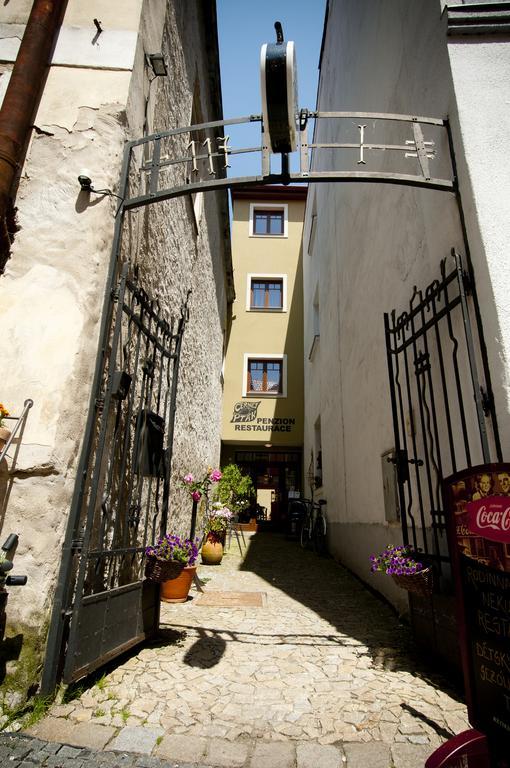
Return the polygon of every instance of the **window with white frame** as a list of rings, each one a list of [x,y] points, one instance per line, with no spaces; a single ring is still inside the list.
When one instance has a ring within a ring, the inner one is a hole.
[[[287,355],[245,353],[244,358],[243,396],[287,397]]]
[[[246,307],[246,311],[287,311],[287,275],[283,274],[256,274],[250,273],[247,277],[247,284]]]
[[[250,206],[249,235],[252,237],[288,237],[288,205],[284,204],[273,204],[265,203],[255,204],[253,202]]]

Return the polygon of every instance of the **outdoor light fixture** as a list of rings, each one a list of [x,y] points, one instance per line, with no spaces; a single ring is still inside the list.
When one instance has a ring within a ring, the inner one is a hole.
[[[92,182],[89,171],[86,169],[82,169],[78,177],[78,181],[80,185],[81,191],[88,192],[92,192]]]
[[[159,52],[160,53],[146,54],[146,58],[147,62],[151,67],[154,73],[155,77],[162,76],[166,76],[168,72],[165,60],[163,54]]]
[[[87,169],[84,168],[79,171],[78,180],[80,187],[80,193],[82,192],[86,194],[106,195],[112,197],[118,198],[121,202],[117,209],[116,217],[121,209],[124,198],[118,195],[108,188],[100,189],[95,189],[92,185],[92,181],[90,173]]]

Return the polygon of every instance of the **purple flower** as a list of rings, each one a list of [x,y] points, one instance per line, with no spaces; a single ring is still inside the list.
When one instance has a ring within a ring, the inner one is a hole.
[[[192,492],[192,499],[196,502],[200,501],[201,495],[200,491],[196,490]]]
[[[222,475],[221,471],[219,469],[215,469],[209,475],[211,482],[217,482],[221,479]]]
[[[190,473],[188,473],[188,474],[184,476],[183,481],[184,483],[188,484],[188,485],[193,483],[194,482],[194,478],[192,474]]]

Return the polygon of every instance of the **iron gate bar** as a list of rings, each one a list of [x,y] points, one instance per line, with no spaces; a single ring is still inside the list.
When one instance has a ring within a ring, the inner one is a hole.
[[[452,255],[455,261],[458,278],[464,327],[468,349],[468,355],[469,361],[478,421],[484,463],[490,463],[490,453],[487,434],[484,409],[482,403],[481,392],[475,358],[473,340],[466,297],[465,282],[465,274],[463,269],[461,256],[452,247]]]
[[[122,269],[118,288],[113,294],[117,309],[110,347],[107,382],[86,510],[86,524],[79,563],[64,679],[69,682],[101,665],[106,659],[144,639],[156,627],[159,610],[155,586],[142,581],[140,556],[166,525],[166,498],[160,505],[161,483],[169,477],[171,449],[168,443],[166,465],[146,470],[144,464],[150,414],[163,413],[162,424],[168,424],[168,433],[172,440],[175,412],[176,376],[180,346],[187,314],[184,304],[176,333],[174,319],[170,325],[158,315],[159,302],[150,301],[146,293],[127,277],[129,267],[126,263]],[[117,374],[117,361],[123,369],[134,372],[124,396],[118,396],[114,381]],[[99,548],[90,546],[91,536],[99,514]],[[110,415],[114,415],[113,403],[118,399],[114,431],[110,434]],[[122,402],[126,413],[123,437],[120,429]],[[130,346],[133,352],[134,368],[126,362]],[[128,324],[127,338],[123,344],[122,331],[124,319]],[[112,631],[112,622],[121,629],[118,641]],[[106,483],[99,508],[99,482]],[[132,445],[129,439],[132,421],[136,424]],[[136,536],[137,546],[128,545],[132,536]],[[130,473],[126,473],[128,457],[132,460]],[[114,478],[119,484],[113,497]],[[92,626],[84,629],[85,617]],[[107,433],[109,442],[108,457],[106,450]],[[147,625],[145,615],[154,620]],[[159,454],[158,463],[163,462],[163,454]],[[163,390],[165,370],[167,387]],[[128,290],[131,300],[124,300]],[[134,412],[135,399],[139,404]],[[97,583],[101,588],[97,594]]]
[[[487,349],[484,336],[482,319],[479,302],[476,290],[472,290],[472,297],[478,334],[479,346],[484,373],[487,400],[491,418],[497,461],[503,463],[503,457],[496,411]],[[475,278],[468,237],[463,205],[459,187],[457,182],[455,191],[463,237],[467,266],[467,273],[470,285],[475,287]],[[447,120],[446,127],[450,156],[454,179],[458,179],[457,163],[451,125]]]
[[[71,622],[77,622],[83,596],[83,588],[88,561],[87,557],[80,556],[75,591],[75,598]],[[102,467],[102,461],[96,461],[93,472],[90,493],[93,505],[88,504],[89,508],[94,507],[97,496],[100,472]],[[82,551],[87,551],[94,519],[92,515],[87,515],[86,524],[82,536]],[[104,418],[102,422],[98,441],[99,453],[102,459],[108,424],[108,419]],[[74,660],[74,656],[76,641],[76,635],[74,635],[74,643],[71,637],[65,664],[64,676]],[[127,265],[124,265],[121,275],[120,288],[117,299],[123,302],[127,272]],[[109,360],[109,379],[115,369],[115,359],[117,351],[112,344]],[[102,407],[102,413],[108,413],[111,397],[111,393],[108,388]],[[114,334],[118,334],[122,318],[121,313],[117,313]]]
[[[446,274],[446,258],[440,262],[441,279],[432,281],[423,292],[415,287],[409,303],[409,308],[397,317],[395,309],[384,317],[392,413],[394,428],[399,503],[401,511],[404,544],[411,542],[418,550],[420,535],[425,553],[438,563],[450,560],[441,551],[439,535],[445,528],[440,482],[445,471],[438,416],[441,412],[448,437],[449,460],[455,471],[457,459],[449,391],[451,387],[456,392],[462,438],[467,461],[471,465],[470,437],[468,432],[458,356],[459,340],[453,331],[452,312],[459,306],[462,313],[463,342],[469,371],[466,375],[472,389],[475,407],[478,438],[483,456],[490,450],[476,362],[474,338],[470,322],[464,271],[460,254],[452,249],[453,270]],[[452,366],[449,378],[446,372],[443,343],[440,326],[444,324],[451,347]],[[415,486],[420,524],[419,531],[414,512],[413,484]],[[420,438],[423,461],[418,458],[418,433]],[[433,551],[430,550],[428,528],[432,529]],[[411,482],[408,464],[414,464],[413,482]],[[421,464],[426,472],[423,486],[420,468]],[[432,373],[432,361],[440,381]],[[430,515],[431,523],[427,523],[426,512]],[[493,422],[494,432],[497,433],[497,423]],[[415,406],[418,410],[416,422],[414,412]],[[412,448],[412,456],[408,455],[408,447]],[[433,359],[431,344],[435,344]],[[410,427],[410,446],[407,433]],[[426,511],[426,498],[430,505]],[[457,292],[450,293],[454,286]],[[415,382],[411,388],[411,377]]]
[[[88,413],[76,476],[77,480],[75,484],[66,531],[47,639],[45,658],[41,683],[41,695],[46,696],[53,692],[58,676],[67,612],[73,587],[72,573],[74,550],[74,543],[78,535],[88,462],[94,434],[94,427],[101,385],[102,365],[102,354],[97,354],[90,397]],[[115,217],[113,238],[108,273],[106,280],[99,334],[99,351],[106,349],[111,315],[110,296],[114,286],[123,220],[122,202],[119,214]],[[129,167],[129,152],[125,151],[123,156],[119,187],[121,194],[126,190]]]

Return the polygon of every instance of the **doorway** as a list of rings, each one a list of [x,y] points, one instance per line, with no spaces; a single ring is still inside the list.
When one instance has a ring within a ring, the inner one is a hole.
[[[234,450],[234,460],[241,468],[242,472],[250,475],[256,492],[256,499],[260,509],[259,516],[259,524],[263,527],[276,531],[283,530],[286,522],[289,494],[300,493],[302,488],[302,453],[301,449],[283,451],[273,450]]]

